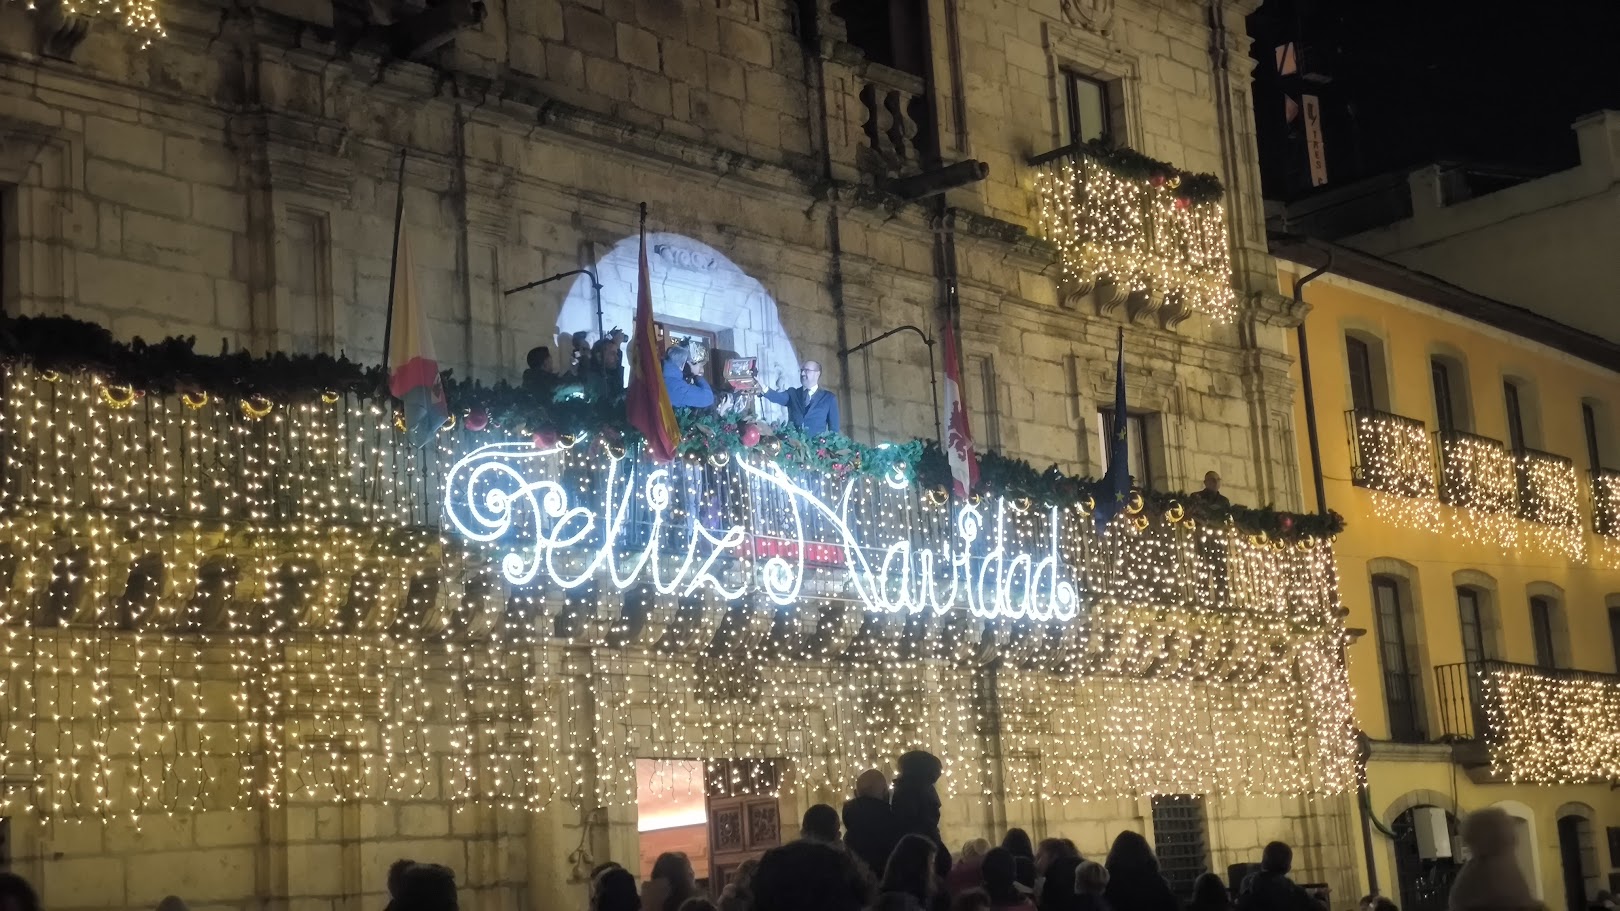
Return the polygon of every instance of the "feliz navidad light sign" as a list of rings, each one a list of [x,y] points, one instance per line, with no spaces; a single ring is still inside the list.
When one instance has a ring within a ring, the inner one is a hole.
[[[770,532],[702,504],[675,466],[652,466],[618,454],[602,454],[591,484],[569,483],[565,447],[538,448],[528,443],[496,443],[473,450],[452,467],[445,484],[445,516],[466,539],[498,549],[502,576],[514,586],[546,584],[568,591],[603,577],[619,590],[648,584],[661,594],[685,596],[709,589],[728,601],[758,592],[783,607],[825,590],[823,575],[833,574],[836,589],[875,613],[944,613],[965,609],[976,617],[1068,621],[1077,616],[1080,598],[1060,546],[1060,510],[1022,510],[999,497],[952,507],[946,535],[913,535],[908,527],[885,543],[870,503],[858,503],[858,480],[846,479],[829,494],[815,491],[773,463],[757,464],[745,457],[732,460],[756,510],[763,506],[775,513]],[[896,493],[913,487],[903,468],[898,468],[880,483]],[[753,554],[754,573],[730,572],[737,554]]]

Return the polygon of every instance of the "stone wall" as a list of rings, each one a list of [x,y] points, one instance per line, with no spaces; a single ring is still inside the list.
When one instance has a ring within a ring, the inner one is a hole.
[[[558,345],[569,312],[593,310],[588,282],[564,282],[505,297],[503,289],[604,260],[636,237],[638,202],[648,203],[650,228],[722,257],[780,370],[814,357],[843,396],[846,429],[862,440],[933,434],[928,349],[902,334],[841,362],[838,350],[907,322],[934,332],[943,288],[938,229],[953,228],[966,392],[981,445],[1068,470],[1101,473],[1096,410],[1112,401],[1115,330],[1123,323],[1131,407],[1151,411],[1158,487],[1191,488],[1209,467],[1221,471],[1233,500],[1298,505],[1283,312],[1263,250],[1242,31],[1211,36],[1204,7],[1166,0],[931,3],[935,109],[945,161],[976,157],[990,164],[989,180],[946,193],[947,214],[882,193],[871,167],[862,89],[880,79],[820,2],[816,49],[804,50],[806,6],[763,0],[674,5],[644,0],[488,1],[488,18],[425,63],[396,60],[333,33],[330,4],[290,0],[226,8],[204,0],[175,0],[162,7],[170,35],[148,49],[99,22],[70,61],[37,56],[29,11],[0,5],[0,171],[5,227],[4,307],[8,313],[63,314],[101,322],[122,338],[197,335],[199,349],[327,351],[370,363],[381,358],[400,149],[404,147],[404,219],[441,363],[463,377],[516,380],[530,345]],[[605,832],[573,809],[526,815],[415,801],[140,817],[130,823],[13,821],[16,865],[40,879],[54,908],[133,908],[175,891],[199,907],[371,908],[387,861],[401,854],[450,863],[486,907],[549,907],[578,898],[568,855],[584,842],[600,856],[634,857],[634,822],[615,814]],[[1056,146],[1060,69],[1072,67],[1116,81],[1123,141],[1186,169],[1215,171],[1226,181],[1243,314],[1236,325],[1140,320],[1063,284],[1049,248],[1030,237],[1034,219],[1024,158]],[[1066,809],[1038,822],[1034,810],[953,797],[945,828],[952,842],[1023,821],[1036,835],[1076,833],[1091,852],[1120,827],[1146,825],[1139,807]],[[1222,858],[1276,832],[1303,833],[1290,814],[1239,808],[1240,837],[1211,822]],[[702,300],[689,321],[718,332],[741,330],[739,307]],[[603,283],[603,310],[628,308],[636,291],[620,274]],[[655,283],[669,291],[682,264],[654,256]]]

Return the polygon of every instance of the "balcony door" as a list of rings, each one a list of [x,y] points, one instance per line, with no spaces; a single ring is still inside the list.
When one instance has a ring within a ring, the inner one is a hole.
[[[1504,386],[1504,397],[1510,444],[1514,453],[1523,453],[1526,448],[1525,428],[1518,385],[1511,381],[1505,381]]]
[[[1553,605],[1551,599],[1539,596],[1530,597],[1530,612],[1536,665],[1549,669],[1557,667],[1557,653],[1555,647],[1553,620]]]
[[[1469,665],[1470,674],[1474,673],[1478,664],[1490,656],[1486,648],[1480,591],[1469,587],[1459,587],[1457,591],[1460,624],[1465,662]]]
[[[1347,335],[1345,339],[1346,349],[1351,385],[1352,407],[1357,411],[1368,411],[1375,410],[1376,405],[1371,353],[1367,342],[1354,336]]]
[[[1458,430],[1455,401],[1450,370],[1447,364],[1437,359],[1431,359],[1431,372],[1438,430],[1447,436]]]
[[[1391,740],[1399,742],[1421,742],[1425,739],[1421,718],[1422,690],[1416,671],[1414,656],[1407,633],[1407,616],[1409,609],[1399,583],[1394,577],[1380,575],[1373,578],[1373,590],[1380,658],[1383,671],[1386,708],[1389,718]]]

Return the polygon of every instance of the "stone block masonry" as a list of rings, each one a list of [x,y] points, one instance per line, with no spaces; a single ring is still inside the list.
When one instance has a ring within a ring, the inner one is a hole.
[[[932,208],[884,197],[873,174],[870,132],[886,135],[892,113],[866,105],[878,74],[845,24],[818,2],[821,59],[808,58],[788,4],[734,0],[676,5],[656,0],[487,1],[488,21],[422,64],[323,43],[304,3],[280,2],[247,15],[196,0],[165,2],[170,37],[150,51],[99,23],[73,63],[38,58],[25,5],[0,3],[0,211],[5,220],[5,310],[95,319],[122,338],[196,335],[199,348],[324,351],[371,364],[381,359],[399,147],[408,146],[406,214],[441,365],[464,377],[517,380],[532,345],[564,351],[565,326],[597,332],[589,283],[569,280],[508,297],[500,291],[557,272],[620,261],[636,233],[636,204],[649,203],[651,229],[674,236],[670,257],[655,256],[655,304],[666,318],[770,352],[785,377],[814,357],[844,400],[847,431],[864,441],[935,434],[925,346],[904,334],[842,364],[838,349],[908,322],[937,336],[942,286]],[[1281,461],[1259,472],[1250,415],[1291,399],[1282,371],[1245,381],[1258,345],[1271,360],[1286,360],[1284,337],[1262,298],[1232,328],[1192,320],[1174,329],[1072,301],[1047,248],[1028,239],[1036,223],[1025,159],[1061,144],[1061,73],[1073,69],[1109,83],[1119,141],[1188,170],[1218,172],[1235,196],[1233,210],[1261,211],[1251,162],[1223,160],[1222,148],[1252,148],[1252,123],[1221,120],[1202,7],[1133,0],[1096,4],[1096,19],[1049,0],[958,3],[960,48],[937,40],[927,99],[947,162],[972,156],[992,165],[988,180],[951,191],[963,356],[979,368],[965,390],[983,442],[993,427],[1007,455],[1099,475],[1103,467],[1092,421],[1112,397],[1114,332],[1125,324],[1131,407],[1157,415],[1165,487],[1193,487],[1208,467],[1220,470],[1235,501],[1298,504],[1297,484]],[[448,758],[406,800],[342,803],[334,795],[263,808],[44,821],[13,815],[14,867],[41,885],[47,906],[64,911],[131,908],[177,893],[200,911],[346,911],[380,905],[385,866],[400,855],[452,865],[475,908],[576,907],[582,898],[568,855],[583,843],[595,860],[636,857],[635,819],[558,802],[534,813],[461,803]],[[995,787],[949,797],[944,825],[952,844],[1015,824],[1076,839],[1090,856],[1123,828],[1145,829],[1152,818],[1133,800],[1086,807],[1011,800]],[[1236,805],[1211,810],[1211,859],[1240,858],[1268,837],[1305,835],[1292,808]],[[635,301],[634,272],[604,276],[603,310],[624,313]],[[1300,863],[1331,882],[1353,852],[1317,845]],[[782,818],[843,793],[789,792]],[[447,743],[456,725],[433,717],[423,735]],[[592,737],[589,719],[560,719],[581,737]],[[199,697],[212,707],[231,694],[215,685]],[[285,797],[310,784],[281,781]],[[949,84],[954,54],[963,84]]]

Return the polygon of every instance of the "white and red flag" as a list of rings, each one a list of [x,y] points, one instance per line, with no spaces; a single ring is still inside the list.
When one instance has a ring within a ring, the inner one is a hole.
[[[947,318],[944,327],[945,392],[943,404],[945,437],[943,444],[953,479],[954,494],[959,497],[967,497],[976,486],[979,478],[979,469],[965,403],[962,399],[958,352],[953,326]]]

